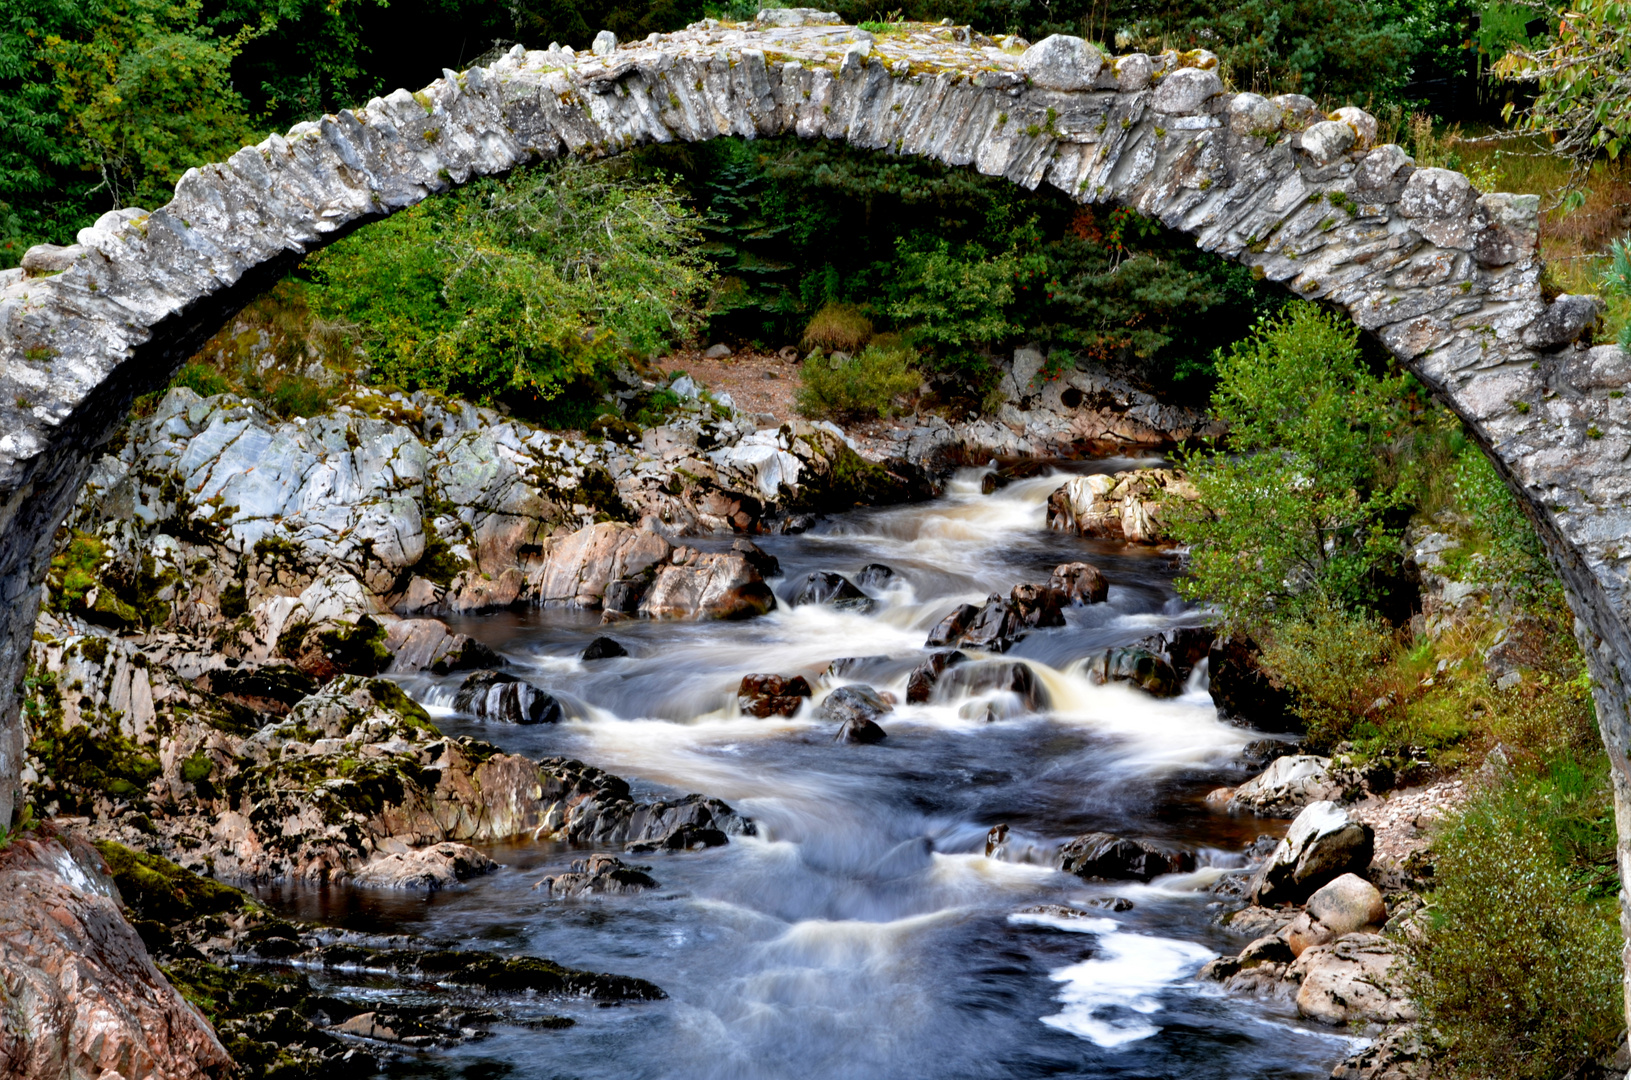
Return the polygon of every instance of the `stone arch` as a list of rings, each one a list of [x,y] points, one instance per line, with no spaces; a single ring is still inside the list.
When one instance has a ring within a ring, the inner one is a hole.
[[[1342,308],[1430,386],[1466,423],[1533,518],[1566,585],[1592,673],[1600,725],[1613,762],[1622,877],[1631,872],[1631,600],[1631,471],[1623,465],[1631,447],[1631,358],[1617,348],[1576,345],[1598,314],[1595,298],[1543,296],[1535,198],[1477,193],[1460,173],[1417,166],[1397,145],[1374,146],[1375,120],[1352,107],[1326,118],[1307,97],[1226,93],[1208,52],[1106,58],[1077,38],[1052,37],[1019,54],[959,27],[918,25],[877,37],[809,9],[767,11],[754,26],[707,23],[619,48],[602,38],[593,54],[515,49],[498,61],[296,127],[184,176],[165,208],[109,212],[68,248],[32,248],[20,269],[0,274],[0,763],[0,822],[14,814],[21,754],[20,685],[52,535],[84,481],[90,454],[124,417],[135,394],[156,388],[224,319],[302,256],[355,228],[473,178],[563,154],[602,156],[643,143],[793,133],[971,167],[1033,189],[1048,182],[1081,201],[1126,204],[1289,287]]]

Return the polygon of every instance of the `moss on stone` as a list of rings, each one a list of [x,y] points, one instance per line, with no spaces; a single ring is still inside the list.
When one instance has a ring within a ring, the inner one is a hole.
[[[103,857],[126,905],[134,918],[154,922],[167,927],[199,917],[260,908],[247,893],[196,874],[161,856],[136,851],[111,841],[102,840],[94,844]]]

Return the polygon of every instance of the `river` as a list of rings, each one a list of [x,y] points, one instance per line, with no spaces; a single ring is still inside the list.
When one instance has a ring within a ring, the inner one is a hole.
[[[608,1008],[572,1001],[536,1005],[577,1021],[567,1030],[500,1026],[492,1037],[393,1069],[397,1075],[485,1078],[692,1077],[751,1080],[835,1078],[1324,1078],[1354,1044],[1346,1036],[1299,1021],[1291,1004],[1233,999],[1193,978],[1206,959],[1241,947],[1210,924],[1216,899],[1204,890],[1257,834],[1285,826],[1209,813],[1203,794],[1247,775],[1238,752],[1256,733],[1218,721],[1200,673],[1180,698],[1160,701],[1123,686],[1095,686],[1077,669],[1092,654],[1196,617],[1174,593],[1169,555],[1047,531],[1046,497],[1062,480],[1057,469],[982,494],[982,472],[965,470],[931,503],[834,515],[804,534],[761,538],[784,572],[772,585],[783,598],[806,572],[887,564],[897,575],[870,613],[789,605],[748,623],[599,623],[598,613],[542,610],[454,621],[561,698],[571,719],[538,728],[482,725],[447,709],[457,679],[404,681],[450,734],[476,736],[527,756],[570,755],[628,778],[638,793],[705,792],[757,820],[759,833],[710,850],[623,857],[650,870],[662,887],[640,894],[553,901],[531,886],[584,854],[553,843],[489,849],[504,868],[461,889],[425,896],[285,888],[266,894],[295,915],[368,930],[409,930],[458,945],[528,952],[578,967],[644,977],[667,990],[668,1001]],[[1034,631],[1008,655],[1030,663],[1052,702],[1049,709],[988,723],[984,701],[899,706],[881,721],[889,737],[873,746],[834,743],[834,724],[807,718],[759,720],[736,712],[735,686],[749,672],[814,676],[836,657],[870,657],[849,675],[900,697],[930,628],[955,605],[1046,578],[1057,563],[1094,562],[1112,582],[1108,603],[1070,609],[1066,627]],[[1144,884],[1084,882],[1048,866],[1059,843],[1093,829],[1170,841],[1198,851],[1201,870]],[[632,655],[584,663],[577,655],[598,634],[611,633]],[[986,831],[1000,822],[1011,828],[1003,858],[985,857]],[[1154,464],[1116,459],[1060,466],[1079,473]],[[1024,911],[1040,905],[1076,905],[1084,919]],[[1132,901],[1130,911],[1090,906],[1112,896]]]

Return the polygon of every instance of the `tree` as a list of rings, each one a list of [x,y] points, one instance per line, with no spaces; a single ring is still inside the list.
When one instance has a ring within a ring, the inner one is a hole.
[[[1191,452],[1183,461],[1202,497],[1195,504],[1175,503],[1175,535],[1190,548],[1189,567],[1178,588],[1188,598],[1217,604],[1230,627],[1255,633],[1272,620],[1298,616],[1322,607],[1363,609],[1379,600],[1377,582],[1400,556],[1400,510],[1407,507],[1416,483],[1410,472],[1389,473],[1383,452],[1402,428],[1408,375],[1373,375],[1358,348],[1357,329],[1305,302],[1295,302],[1276,317],[1262,320],[1251,336],[1217,359],[1218,384],[1212,399],[1213,411],[1229,426],[1228,444]]]
[[[1585,0],[1566,9],[1544,2],[1535,3],[1531,12],[1557,29],[1535,44],[1515,43],[1491,70],[1499,77],[1533,85],[1538,93],[1522,119],[1525,127],[1552,136],[1554,149],[1585,164],[1605,151],[1612,160],[1631,144],[1631,4],[1619,0]],[[1504,114],[1510,119],[1514,108],[1509,103]]]

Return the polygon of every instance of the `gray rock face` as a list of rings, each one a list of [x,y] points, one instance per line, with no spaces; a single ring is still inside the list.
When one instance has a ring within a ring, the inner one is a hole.
[[[872,687],[861,685],[849,685],[837,688],[823,700],[816,715],[819,719],[838,722],[840,726],[836,736],[837,741],[855,743],[876,743],[886,738],[883,730],[875,721],[892,708]]]
[[[453,708],[483,721],[528,725],[559,722],[563,714],[558,701],[546,691],[509,674],[495,671],[481,671],[468,677],[460,686],[454,697]]]
[[[601,56],[514,49],[491,66],[437,79],[416,95],[403,90],[270,137],[220,163],[187,171],[166,207],[110,213],[80,233],[72,265],[48,277],[6,274],[0,284],[0,687],[19,685],[52,538],[88,475],[93,447],[126,415],[133,395],[159,386],[200,340],[277,275],[291,255],[315,250],[355,225],[402,209],[451,186],[565,153],[597,155],[644,143],[792,133],[938,159],[1032,188],[1046,182],[1082,200],[1130,206],[1192,236],[1201,247],[1261,269],[1264,277],[1347,311],[1460,415],[1535,518],[1567,586],[1591,669],[1599,719],[1612,756],[1631,752],[1631,563],[1621,557],[1631,540],[1626,457],[1631,451],[1631,397],[1569,382],[1582,352],[1550,330],[1529,334],[1561,353],[1545,362],[1523,335],[1547,310],[1534,248],[1520,230],[1487,244],[1493,226],[1464,178],[1408,166],[1397,147],[1355,148],[1321,165],[1286,137],[1325,119],[1307,98],[1275,97],[1283,116],[1272,132],[1237,134],[1215,73],[1179,66],[1176,52],[1151,58],[1152,91],[1133,57],[1112,60],[1092,89],[1061,91],[1026,85],[1017,60],[963,27],[918,25],[863,43],[827,25],[830,13],[773,13],[751,27],[706,22]],[[15,693],[0,701],[0,820],[15,811],[23,736]],[[937,444],[940,429],[925,423],[909,437],[926,448]],[[994,446],[1031,440],[993,423]],[[1631,777],[1614,773],[1619,800],[1631,804]],[[1622,872],[1631,877],[1631,835],[1621,845]],[[402,534],[401,557],[412,553],[413,529]],[[56,266],[58,255],[44,251],[30,261]]]
[[[540,880],[535,887],[552,897],[570,898],[596,894],[618,895],[643,891],[658,887],[658,882],[647,873],[650,867],[629,866],[614,856],[603,854],[594,854],[585,859],[575,860],[567,873],[546,877]]]

